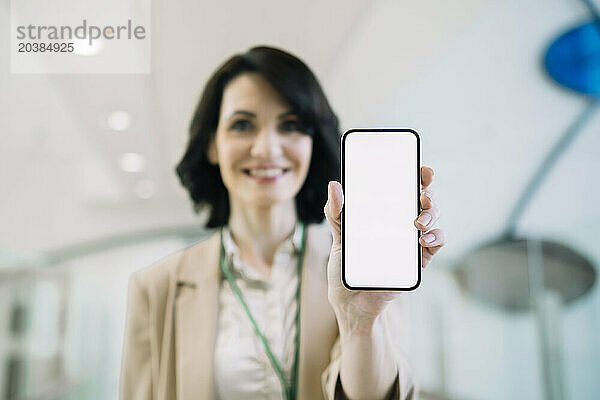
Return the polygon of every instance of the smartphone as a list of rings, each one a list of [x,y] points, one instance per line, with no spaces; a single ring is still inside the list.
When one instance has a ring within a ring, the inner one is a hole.
[[[420,232],[413,224],[419,213],[421,146],[419,134],[411,129],[374,129],[351,129],[345,132],[341,139],[342,169],[341,178],[344,195],[344,203],[341,216],[342,256],[342,281],[345,287],[351,290],[409,291],[418,288],[421,278],[421,247],[419,243]]]

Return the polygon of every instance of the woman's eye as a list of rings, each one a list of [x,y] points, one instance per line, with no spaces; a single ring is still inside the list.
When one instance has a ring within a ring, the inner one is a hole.
[[[231,129],[233,130],[242,131],[247,131],[251,129],[252,125],[249,120],[237,120],[231,125]]]
[[[301,131],[301,127],[299,121],[293,120],[287,120],[289,121],[285,121],[281,124],[281,128],[283,131],[290,132],[296,132]]]

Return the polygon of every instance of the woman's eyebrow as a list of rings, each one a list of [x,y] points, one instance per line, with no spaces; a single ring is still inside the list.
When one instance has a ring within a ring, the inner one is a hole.
[[[230,119],[235,116],[238,115],[244,115],[250,117],[256,118],[256,114],[248,111],[242,110],[237,110],[231,114],[228,119]]]
[[[296,113],[292,111],[288,111],[283,113],[278,116],[278,119],[281,119],[290,116],[296,116]]]

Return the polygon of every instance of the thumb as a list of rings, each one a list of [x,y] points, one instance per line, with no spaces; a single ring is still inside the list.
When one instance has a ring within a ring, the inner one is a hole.
[[[330,181],[328,185],[328,199],[324,209],[326,217],[330,225],[334,239],[334,242],[339,242],[341,233],[340,229],[341,221],[341,213],[344,201],[343,191],[339,182],[335,181]]]

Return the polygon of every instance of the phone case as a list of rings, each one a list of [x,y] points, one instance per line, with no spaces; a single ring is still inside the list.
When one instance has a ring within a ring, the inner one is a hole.
[[[341,218],[342,248],[342,284],[350,290],[410,291],[417,288],[421,280],[421,247],[419,243],[420,232],[413,224],[419,213],[421,142],[418,133],[411,129],[375,128],[350,129],[341,137],[342,169],[341,173],[344,201]]]

